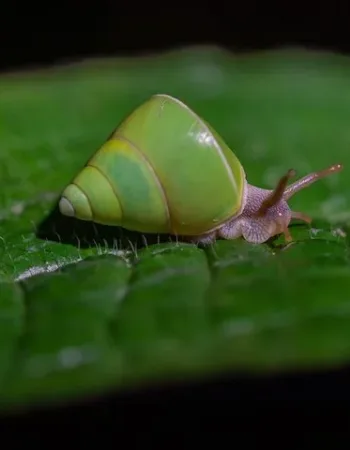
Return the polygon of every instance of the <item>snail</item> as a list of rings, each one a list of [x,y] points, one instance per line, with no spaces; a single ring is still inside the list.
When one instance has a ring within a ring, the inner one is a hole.
[[[237,157],[212,127],[180,100],[169,95],[155,94],[139,106],[119,125],[108,139],[97,151],[62,193],[59,203],[60,214],[106,225],[120,226],[137,232],[176,235],[195,243],[210,244],[218,238],[227,239],[243,238],[250,243],[260,244],[277,235],[284,234],[287,243],[293,240],[288,228],[292,219],[298,219],[310,224],[312,219],[302,212],[291,211],[287,202],[296,193],[322,178],[342,170],[342,165],[336,164],[318,172],[311,173],[288,185],[289,180],[296,174],[292,169],[282,176],[273,190],[256,187],[247,182],[245,172]]]

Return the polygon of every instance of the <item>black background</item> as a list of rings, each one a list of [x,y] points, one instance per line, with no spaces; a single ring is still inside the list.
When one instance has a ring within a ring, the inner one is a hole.
[[[274,6],[248,0],[220,2],[150,2],[108,1],[95,2],[25,3],[12,2],[5,7],[1,3],[0,18],[0,70],[4,71],[30,68],[97,56],[137,55],[191,45],[206,44],[219,45],[236,52],[295,46],[350,53],[350,16],[346,7],[335,2],[313,3],[279,2]],[[284,449],[293,442],[293,448],[299,448],[302,442],[296,440],[302,436],[310,444],[311,440],[325,441],[325,434],[336,426],[346,435],[349,423],[349,383],[348,370],[344,368],[337,371],[291,376],[283,375],[256,380],[235,377],[213,380],[207,384],[197,384],[124,394],[108,395],[68,409],[56,409],[18,417],[4,417],[0,420],[1,432],[7,432],[13,444],[17,439],[30,443],[50,445],[57,441],[74,444],[66,434],[68,429],[79,436],[81,446],[87,443],[101,445],[103,438],[113,439],[110,446],[131,445],[135,439],[140,443],[152,443],[156,432],[166,447],[172,443],[175,435],[182,440],[179,448],[187,448],[185,432],[191,430],[197,437],[212,434],[217,444],[222,431],[230,433],[228,445],[242,447],[254,442],[257,446],[276,444]],[[332,449],[338,442],[332,434]],[[4,443],[5,435],[1,434],[0,440]],[[121,439],[128,441],[121,445]]]
[[[95,56],[133,55],[164,50],[190,44],[216,44],[237,52],[286,46],[296,46],[350,53],[349,8],[338,1],[310,2],[277,2],[274,6],[269,3],[249,0],[205,1],[147,1],[141,0],[63,1],[56,3],[22,2],[12,1],[5,7],[1,3],[0,16],[0,70],[10,70],[43,65]]]

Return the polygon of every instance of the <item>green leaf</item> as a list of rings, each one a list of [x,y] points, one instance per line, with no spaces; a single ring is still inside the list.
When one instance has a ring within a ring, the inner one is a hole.
[[[349,163],[350,61],[344,56],[296,51],[271,52],[239,56],[233,56],[215,48],[195,48],[147,58],[91,61],[81,64],[30,73],[3,75],[0,79],[0,402],[4,409],[15,404],[63,399],[116,387],[130,386],[190,376],[202,376],[224,370],[247,370],[256,373],[342,364],[350,359],[349,302],[350,280],[349,256],[350,188],[347,173]],[[116,228],[99,226],[63,217],[57,212],[57,200],[64,187],[130,110],[156,92],[165,92],[183,99],[217,130],[243,163],[249,182],[262,187],[272,187],[279,177],[292,167],[301,175],[341,161],[345,171],[319,182],[291,199],[291,206],[312,216],[314,220],[311,227],[299,223],[290,227],[294,241],[287,246],[281,237],[269,244],[253,246],[241,240],[221,241],[206,249],[177,242],[169,237],[145,236]]]
[[[122,259],[106,255],[98,259],[88,258],[82,263],[68,265],[59,271],[39,277],[31,277],[22,284],[22,288],[28,298],[25,327],[18,341],[14,362],[10,371],[5,396],[13,395],[20,399],[25,395],[35,396],[41,394],[50,396],[73,391],[88,386],[99,386],[105,382],[114,378],[119,369],[110,329],[127,289],[127,284],[131,274],[131,269]]]

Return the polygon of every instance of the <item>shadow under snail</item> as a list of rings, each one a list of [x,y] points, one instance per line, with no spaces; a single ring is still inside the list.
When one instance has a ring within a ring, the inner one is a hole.
[[[260,244],[279,234],[283,233],[287,242],[293,241],[288,226],[293,218],[309,223],[311,219],[302,212],[291,211],[287,203],[294,194],[318,180],[343,169],[339,163],[324,170],[309,174],[289,185],[288,181],[295,175],[295,170],[289,170],[279,181],[273,190],[259,188],[247,183],[245,172],[239,160],[213,128],[181,101],[168,95],[158,94],[153,96],[137,108],[120,124],[109,138],[87,163],[63,192],[59,204],[60,212],[64,215],[101,224],[119,226],[136,232],[177,235],[195,243],[210,244],[217,238],[234,239],[241,237],[251,243]]]

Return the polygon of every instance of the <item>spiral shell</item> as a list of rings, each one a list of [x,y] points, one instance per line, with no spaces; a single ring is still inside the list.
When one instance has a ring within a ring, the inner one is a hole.
[[[127,229],[148,233],[165,233],[191,236],[208,232],[216,228],[228,219],[239,214],[241,210],[245,178],[244,170],[238,159],[215,130],[181,101],[168,95],[157,94],[137,108],[119,125],[111,136],[93,156],[63,192],[60,202],[60,209],[63,214],[103,224],[121,226]]]

